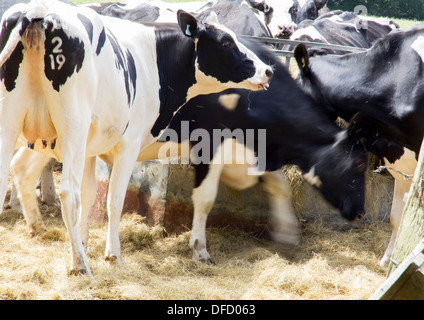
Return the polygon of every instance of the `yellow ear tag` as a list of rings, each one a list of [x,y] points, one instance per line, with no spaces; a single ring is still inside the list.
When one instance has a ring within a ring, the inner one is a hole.
[[[306,66],[306,61],[304,57],[303,56],[301,62],[302,60],[302,68],[305,68]]]

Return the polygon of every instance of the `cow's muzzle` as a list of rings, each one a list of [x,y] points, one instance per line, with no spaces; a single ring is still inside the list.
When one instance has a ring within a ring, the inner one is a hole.
[[[261,83],[258,84],[258,89],[262,90],[266,90],[268,89],[272,78],[274,74],[274,73],[271,68],[267,68],[264,73],[263,79],[262,79]]]

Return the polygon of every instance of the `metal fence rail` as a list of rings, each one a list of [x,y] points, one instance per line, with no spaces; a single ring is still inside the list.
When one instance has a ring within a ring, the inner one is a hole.
[[[263,37],[246,36],[242,36],[243,38],[250,39],[258,40],[258,41],[270,44],[293,45],[297,45],[302,43],[308,47],[314,47],[324,49],[328,49],[344,51],[349,52],[363,52],[367,50],[366,48],[362,48],[347,46],[330,44],[317,42],[305,41],[296,40],[282,39]],[[293,57],[293,52],[284,50],[274,50],[278,53],[283,55],[287,57]]]

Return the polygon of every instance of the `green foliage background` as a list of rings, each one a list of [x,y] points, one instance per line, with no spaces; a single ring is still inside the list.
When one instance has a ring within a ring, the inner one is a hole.
[[[359,5],[365,6],[368,12],[368,15],[389,17],[405,19],[411,19],[420,21],[424,21],[424,0],[328,0],[328,6],[331,10],[340,9],[346,11],[354,11],[354,8]]]

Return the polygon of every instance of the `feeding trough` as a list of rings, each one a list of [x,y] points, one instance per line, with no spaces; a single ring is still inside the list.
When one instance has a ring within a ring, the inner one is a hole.
[[[140,214],[146,218],[146,222],[151,225],[160,224],[170,233],[178,233],[186,231],[191,228],[193,213],[193,208],[191,196],[194,185],[194,170],[189,164],[174,164],[158,160],[154,161],[138,162],[133,171],[126,195],[123,212]],[[248,189],[239,191],[220,183],[217,197],[208,219],[208,226],[224,227],[228,225],[236,226],[259,236],[266,236],[268,232],[269,205],[267,196],[261,184],[256,185]],[[293,204],[300,219],[315,220],[319,219],[328,223],[340,226],[350,224],[341,218],[339,212],[326,202],[320,193],[308,183],[302,179],[300,172],[293,172],[285,172],[292,185],[293,191]],[[368,219],[375,221],[388,221],[392,198],[393,182],[391,177],[369,172],[367,180],[367,189],[366,210]],[[98,159],[96,168],[97,180],[97,198],[90,214],[90,221],[104,221],[107,217],[106,200],[110,169],[102,160]],[[291,175],[298,175],[294,179]]]

